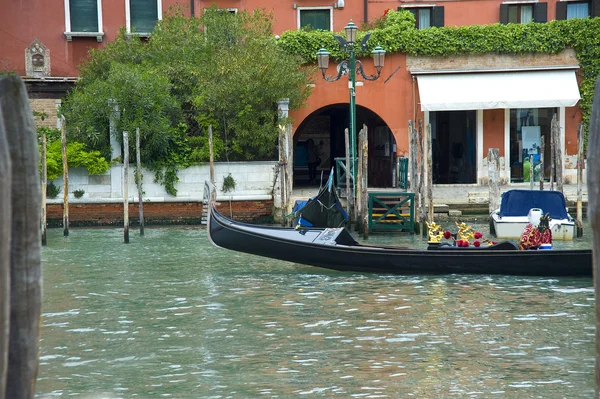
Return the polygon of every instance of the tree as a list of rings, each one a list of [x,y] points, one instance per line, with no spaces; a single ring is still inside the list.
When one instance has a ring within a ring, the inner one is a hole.
[[[117,121],[116,139],[122,143],[122,131],[134,131],[138,126],[141,132],[142,162],[153,171],[170,193],[175,194],[176,168],[208,160],[207,126],[213,126],[216,159],[241,160],[268,159],[275,157],[277,134],[277,99],[290,98],[290,109],[296,109],[303,105],[310,93],[308,85],[313,69],[303,66],[303,60],[282,50],[278,46],[271,29],[272,15],[259,10],[252,13],[242,12],[235,14],[219,11],[214,7],[205,11],[201,19],[186,17],[175,7],[159,22],[147,41],[122,30],[117,39],[101,49],[92,51],[89,60],[80,69],[81,78],[61,108],[66,117],[69,136],[108,157],[110,153],[109,121],[117,105],[120,115]]]

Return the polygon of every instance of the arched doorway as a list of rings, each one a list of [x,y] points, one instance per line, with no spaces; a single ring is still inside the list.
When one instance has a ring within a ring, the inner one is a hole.
[[[349,104],[333,104],[316,110],[303,120],[296,130],[294,136],[294,186],[319,186],[321,182],[321,174],[326,180],[332,167],[335,167],[335,158],[345,158],[345,140],[344,131],[349,125]],[[382,118],[368,108],[357,106],[356,118],[357,122],[357,134],[362,128],[363,124],[367,126],[369,139],[369,187],[395,187],[397,178],[395,167],[397,163],[396,154],[396,144],[393,134]],[[311,138],[319,151],[320,162],[317,168],[317,180],[310,182],[308,171],[308,142]]]

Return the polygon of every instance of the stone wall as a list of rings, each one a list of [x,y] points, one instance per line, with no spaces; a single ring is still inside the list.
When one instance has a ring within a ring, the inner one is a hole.
[[[46,114],[44,121],[40,117],[36,117],[36,127],[42,127],[57,128],[57,100],[60,104],[60,100],[50,99],[30,99],[30,104],[32,111],[34,111]]]

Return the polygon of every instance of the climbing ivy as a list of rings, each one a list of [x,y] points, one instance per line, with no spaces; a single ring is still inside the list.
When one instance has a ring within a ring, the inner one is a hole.
[[[555,20],[545,23],[476,25],[455,27],[433,27],[421,30],[415,28],[413,13],[402,11],[389,11],[383,19],[376,23],[365,51],[359,51],[357,56],[368,56],[375,46],[380,45],[389,53],[404,53],[414,56],[448,56],[491,53],[506,54],[517,54],[538,53],[555,54],[567,48],[572,48],[575,52],[581,68],[580,74],[581,78],[580,91],[582,98],[580,104],[583,114],[583,122],[586,132],[586,142],[596,77],[600,76],[600,18],[586,19]],[[334,59],[341,60],[345,55],[329,31],[311,31],[295,30],[282,33],[278,43],[282,49],[293,54],[301,55],[307,63],[316,63],[316,53],[321,46],[326,48]],[[359,43],[367,32],[363,30],[356,35]]]

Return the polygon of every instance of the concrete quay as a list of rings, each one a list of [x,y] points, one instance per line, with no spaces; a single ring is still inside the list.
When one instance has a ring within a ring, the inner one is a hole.
[[[451,216],[459,216],[462,214],[467,214],[487,215],[489,212],[489,187],[478,185],[433,185],[433,197],[435,213],[444,214]],[[577,200],[577,184],[563,185],[563,192],[565,196],[568,208],[571,215],[575,216]],[[318,192],[318,187],[301,187],[293,189],[293,199],[306,199],[316,195]],[[511,189],[530,189],[530,183],[515,183],[508,185],[500,186],[501,193]],[[586,218],[587,206],[587,185],[582,185],[582,201],[584,216]],[[401,190],[393,188],[369,188],[369,191],[401,191]],[[544,183],[544,190],[550,190],[550,183]],[[534,190],[539,190],[539,183],[534,184]],[[341,199],[345,202],[345,198]]]

